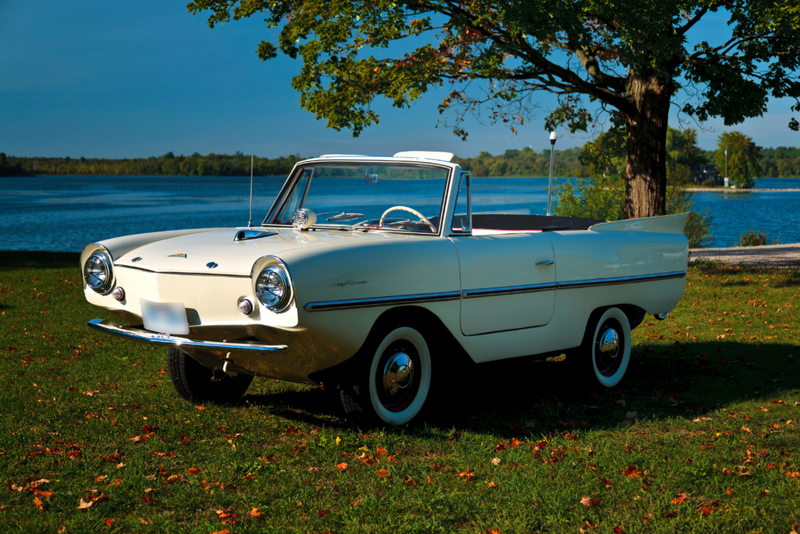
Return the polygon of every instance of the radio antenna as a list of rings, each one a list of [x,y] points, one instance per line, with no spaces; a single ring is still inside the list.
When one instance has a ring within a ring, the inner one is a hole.
[[[253,193],[253,175],[254,159],[254,155],[251,155],[251,167],[250,194],[249,211],[249,215],[248,226],[249,228],[253,227],[252,222],[252,215]]]

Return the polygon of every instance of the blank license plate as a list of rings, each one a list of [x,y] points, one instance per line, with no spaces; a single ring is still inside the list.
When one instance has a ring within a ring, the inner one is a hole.
[[[189,333],[189,327],[184,305],[181,303],[161,303],[140,299],[144,328],[149,331],[166,334],[176,334],[185,335]]]

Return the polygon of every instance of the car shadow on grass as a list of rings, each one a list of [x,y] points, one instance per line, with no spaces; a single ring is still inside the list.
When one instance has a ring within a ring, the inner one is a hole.
[[[0,251],[0,270],[13,270],[22,268],[29,269],[79,268],[80,258],[80,253],[74,252],[19,251]]]
[[[500,439],[572,431],[614,429],[630,425],[638,419],[696,418],[738,402],[761,399],[766,403],[786,392],[800,389],[800,352],[796,345],[784,344],[759,345],[735,342],[685,343],[676,348],[642,345],[636,346],[625,380],[616,388],[605,388],[576,378],[566,361],[545,360],[533,361],[524,359],[481,365],[451,376],[440,375],[434,404],[423,419],[412,427],[417,432],[441,434],[453,429],[493,434]],[[336,393],[317,388],[297,389],[246,396],[242,402],[254,404],[288,419],[315,425],[364,428],[364,422],[344,417]]]

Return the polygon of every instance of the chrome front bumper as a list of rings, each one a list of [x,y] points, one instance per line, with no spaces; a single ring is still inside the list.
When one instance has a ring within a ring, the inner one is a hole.
[[[94,319],[87,324],[92,328],[110,334],[142,342],[185,348],[198,349],[224,357],[226,353],[236,352],[275,353],[289,350],[288,345],[268,345],[252,342],[224,342],[198,340],[163,334],[159,334],[139,328],[124,326],[102,319]]]
[[[215,333],[217,337],[208,340],[155,333],[136,326],[124,326],[108,320],[94,319],[87,324],[91,328],[109,334],[157,346],[176,347],[210,369],[222,371],[231,375],[240,373],[268,377],[295,382],[314,384],[320,383],[315,375],[340,363],[350,357],[334,349],[330,349],[332,343],[324,343],[305,332],[279,332],[289,344],[268,344],[257,340],[251,341],[225,341],[224,336],[232,333],[231,329],[222,329]]]

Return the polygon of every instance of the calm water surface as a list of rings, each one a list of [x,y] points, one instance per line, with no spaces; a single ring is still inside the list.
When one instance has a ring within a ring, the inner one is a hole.
[[[249,177],[86,177],[41,176],[32,178],[0,178],[0,250],[30,250],[79,251],[83,245],[114,236],[186,228],[246,226],[248,219]],[[707,209],[714,217],[714,246],[733,246],[740,235],[749,229],[765,230],[769,237],[788,243],[800,243],[800,192],[768,191],[777,189],[800,188],[800,179],[763,179],[757,182],[757,189],[767,191],[748,193],[695,193],[696,208]],[[477,210],[530,209],[531,213],[545,214],[547,206],[546,178],[497,178],[481,180],[474,193],[474,202]],[[254,187],[253,222],[258,225],[266,214],[285,177],[256,177]],[[353,198],[354,204],[370,200]],[[398,198],[409,191],[398,191]]]

